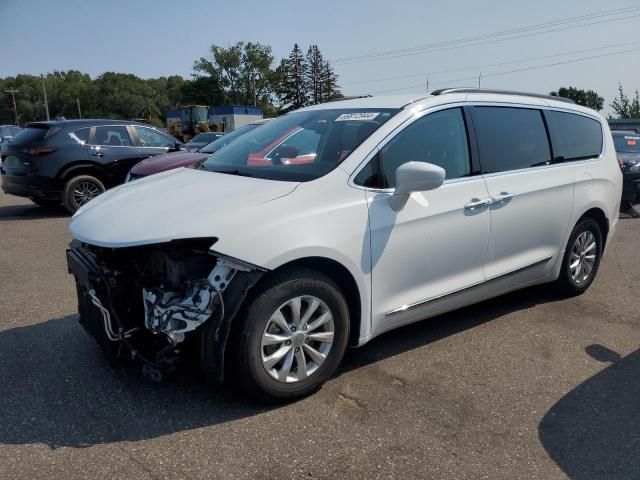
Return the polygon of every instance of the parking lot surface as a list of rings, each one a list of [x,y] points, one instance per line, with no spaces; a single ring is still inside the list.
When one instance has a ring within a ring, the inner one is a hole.
[[[25,200],[0,194],[0,479],[134,478],[139,479],[437,478],[538,479],[640,478],[640,255],[640,220],[622,218],[593,287],[582,297],[561,300],[547,286],[521,291],[386,334],[361,349],[349,351],[337,376],[310,398],[284,406],[262,406],[222,387],[210,388],[188,375],[157,384],[144,379],[137,368],[115,370],[108,366],[94,342],[77,323],[75,291],[65,263],[68,215],[63,211],[40,208]]]

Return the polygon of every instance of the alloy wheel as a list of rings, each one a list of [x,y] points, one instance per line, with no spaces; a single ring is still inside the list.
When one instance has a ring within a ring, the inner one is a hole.
[[[592,232],[587,230],[581,233],[576,239],[572,248],[569,265],[570,274],[574,282],[578,285],[582,284],[589,279],[595,266],[597,251],[596,239]]]
[[[74,203],[79,207],[83,206],[85,204],[102,193],[98,185],[92,182],[88,181],[82,181],[76,185],[74,189],[72,194]]]
[[[331,349],[334,339],[334,320],[333,315],[327,304],[315,296],[299,296],[286,301],[272,313],[268,321],[262,336],[260,349],[263,367],[271,377],[280,382],[287,383],[294,383],[305,379],[314,374],[325,361]]]

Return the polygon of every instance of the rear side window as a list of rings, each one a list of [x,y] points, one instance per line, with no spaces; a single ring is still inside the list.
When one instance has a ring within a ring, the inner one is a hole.
[[[95,138],[93,143],[96,145],[109,146],[133,146],[127,128],[124,126],[100,126],[95,128]]]
[[[551,153],[541,110],[507,107],[474,107],[474,122],[483,173],[492,173],[515,170],[544,165],[551,163]]]
[[[12,143],[20,145],[27,145],[39,143],[43,142],[47,133],[49,129],[48,126],[29,126],[22,130],[15,135],[12,140]]]
[[[545,114],[547,119],[555,158],[554,161],[567,161],[584,159],[598,157],[602,151],[603,141],[602,128],[600,122],[584,116],[569,113],[554,111],[547,111]]]

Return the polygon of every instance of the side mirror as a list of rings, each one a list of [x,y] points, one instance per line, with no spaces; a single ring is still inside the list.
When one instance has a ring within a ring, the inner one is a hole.
[[[389,199],[391,207],[395,212],[403,208],[412,192],[425,191],[432,190],[440,187],[443,183],[445,179],[446,173],[444,169],[434,164],[413,161],[405,163],[396,170],[395,177],[396,178],[394,195]]]

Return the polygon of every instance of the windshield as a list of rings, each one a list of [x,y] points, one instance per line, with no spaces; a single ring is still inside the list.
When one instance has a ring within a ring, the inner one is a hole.
[[[326,174],[337,166],[366,139],[399,110],[393,109],[323,109],[307,111],[295,112],[279,118],[245,135],[206,160],[202,168],[209,171],[235,174],[275,180],[308,181],[316,179]]]
[[[628,134],[623,135],[613,135],[614,140],[615,148],[618,153],[640,153],[640,135]]]
[[[204,147],[199,151],[202,153],[213,153],[232,142],[241,136],[253,130],[262,124],[249,124],[236,129],[230,133],[226,134],[210,143]]]

